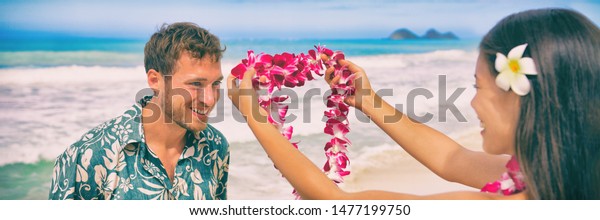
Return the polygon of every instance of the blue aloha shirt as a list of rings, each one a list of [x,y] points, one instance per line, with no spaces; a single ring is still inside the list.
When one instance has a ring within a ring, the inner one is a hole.
[[[150,97],[146,97],[122,115],[102,124],[83,135],[81,139],[69,147],[57,159],[54,167],[49,198],[54,199],[166,199],[226,199],[229,161],[229,145],[223,134],[210,125],[204,130],[195,135],[188,131],[186,135],[186,144],[177,164],[173,182],[168,178],[167,173],[159,159],[146,144],[141,121],[141,112]]]

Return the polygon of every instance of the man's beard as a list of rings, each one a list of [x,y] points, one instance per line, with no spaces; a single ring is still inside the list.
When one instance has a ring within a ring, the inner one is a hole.
[[[188,131],[195,133],[204,130],[200,127],[196,128],[192,127],[191,125],[194,119],[192,113],[186,114],[187,106],[183,103],[181,107],[177,106],[173,106],[172,100],[173,96],[170,91],[167,91],[162,102],[164,110],[165,118],[165,122],[168,123],[174,122],[175,123],[182,128],[186,129]],[[179,111],[175,111],[179,108]]]

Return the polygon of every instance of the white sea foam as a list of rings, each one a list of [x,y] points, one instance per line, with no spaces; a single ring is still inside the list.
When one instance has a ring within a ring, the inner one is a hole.
[[[0,120],[3,124],[0,128],[0,165],[17,162],[35,162],[41,158],[52,160],[84,133],[98,124],[121,114],[133,104],[137,93],[147,86],[143,67],[62,66],[43,68],[20,68],[0,69]],[[402,105],[402,111],[413,110],[415,115],[420,116],[430,113],[434,116],[427,124],[446,133],[467,129],[477,125],[476,117],[469,104],[475,91],[471,86],[474,81],[473,77],[477,53],[455,50],[416,54],[347,57],[366,71],[375,90],[393,89],[383,98],[393,105]],[[232,160],[231,158],[229,193],[231,199],[292,199],[290,186],[281,176],[256,141],[252,133],[244,123],[234,120],[233,116],[236,111],[232,109],[231,102],[224,96],[221,111],[216,110],[210,115],[215,119],[221,113],[224,117],[213,125],[223,132],[231,144]],[[298,118],[290,123],[295,127],[293,140],[300,141],[300,149],[320,167],[324,163],[323,146],[328,137],[322,133],[324,124],[321,120],[325,108],[322,95],[328,88],[324,81],[307,82],[306,86],[294,89],[298,97],[299,105],[288,112]],[[360,121],[352,111],[350,115],[351,131],[348,136],[353,142],[350,152],[352,170],[356,176],[374,169],[389,166],[387,160],[413,160],[402,157],[390,158],[390,155],[404,155],[396,144],[372,123]],[[454,103],[467,122],[460,122],[450,111],[446,111],[446,121],[442,121],[439,112],[439,75],[446,75],[446,99],[458,88],[466,89]],[[409,105],[409,93],[419,88],[428,89],[434,97],[417,96],[414,105]],[[224,76],[238,63],[225,60],[222,67]],[[310,89],[323,92],[302,103]],[[356,181],[350,177],[349,182]]]
[[[0,149],[6,157],[0,158],[0,164],[15,162],[33,162],[41,157],[51,159],[91,127],[120,114],[133,104],[137,93],[146,86],[143,67],[62,66],[46,68],[22,68],[0,69],[1,104],[3,113],[1,117],[5,123],[2,127]],[[393,93],[383,97],[392,104],[401,104],[405,113],[410,106],[418,117],[431,112],[434,117],[429,123],[444,131],[461,124],[450,111],[446,112],[447,122],[439,122],[438,75],[446,75],[446,96],[449,97],[456,88],[466,88],[455,103],[461,114],[468,119],[474,119],[474,114],[468,105],[474,91],[471,87],[476,53],[454,50],[452,51],[438,51],[424,54],[386,55],[348,58],[365,69],[375,89],[393,89]],[[304,102],[300,102],[296,108],[291,108],[289,113],[297,118],[290,123],[295,127],[294,136],[321,133],[323,128],[322,113],[325,109],[322,95],[328,88],[326,84],[319,80],[310,82],[304,87],[294,89],[299,101],[305,99],[306,91],[318,89],[321,93]],[[237,111],[232,109],[230,101],[223,97],[222,110],[214,110],[212,116],[216,118],[218,113],[226,116],[213,125],[224,132],[230,142],[246,142],[254,139],[249,129],[239,119],[235,120],[232,115]],[[407,94],[417,88],[424,88],[431,91],[434,96],[430,100],[423,96],[416,96],[415,105],[408,105]],[[376,128],[372,124],[359,121],[353,111],[349,117],[353,130]],[[236,62],[223,62],[223,74],[227,75]]]
[[[97,65],[110,66],[128,66],[143,65],[143,53],[129,53],[100,51],[19,51],[17,52],[0,52],[0,67],[12,67],[16,66],[27,67],[51,67],[69,65],[93,66]]]

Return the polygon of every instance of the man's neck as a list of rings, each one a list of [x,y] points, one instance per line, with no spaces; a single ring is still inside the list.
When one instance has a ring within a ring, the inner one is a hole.
[[[173,122],[167,123],[165,116],[160,109],[148,107],[151,106],[159,106],[155,99],[148,102],[153,104],[147,105],[142,110],[142,121],[144,136],[146,143],[154,148],[159,148],[166,151],[177,150],[182,150],[185,144],[185,139],[186,129]]]

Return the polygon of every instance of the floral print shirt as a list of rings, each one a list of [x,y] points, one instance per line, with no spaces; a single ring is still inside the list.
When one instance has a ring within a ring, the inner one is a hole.
[[[226,199],[228,174],[229,156],[228,142],[220,132],[210,125],[198,134],[194,134],[188,131],[186,135],[186,144],[176,166],[173,182],[168,178],[167,173],[159,159],[146,144],[141,121],[142,108],[150,98],[146,97],[122,115],[102,124],[83,135],[81,139],[69,147],[57,159],[54,167],[49,199],[132,199],[136,200],[147,199]]]

